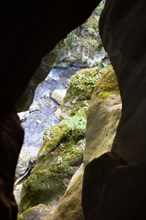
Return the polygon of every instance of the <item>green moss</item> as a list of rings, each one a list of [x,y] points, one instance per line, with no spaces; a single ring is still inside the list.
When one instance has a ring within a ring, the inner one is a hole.
[[[49,150],[49,152],[54,150],[64,138],[66,138],[71,132],[71,128],[65,124],[61,124],[59,125],[55,125],[44,132],[44,141],[42,146],[39,152],[39,156],[42,152],[42,150],[47,149],[48,152]]]
[[[60,195],[64,193],[66,188],[64,182],[63,184],[63,179],[72,175],[73,174],[73,170],[64,163],[65,164],[55,164],[49,169],[45,168],[47,169],[36,170],[28,179],[24,184],[23,186],[21,203],[19,209],[20,213],[27,209],[40,203],[47,204],[53,200],[59,198],[59,194]]]
[[[97,82],[101,75],[98,68],[94,68],[90,69],[85,69],[80,71],[72,77],[71,81],[70,86],[67,92],[67,97],[65,97],[64,104],[67,101],[72,100],[76,97],[80,97],[75,104],[73,102],[70,115],[65,118],[57,125],[55,125],[48,129],[44,134],[43,140],[43,144],[38,154],[37,163],[32,172],[30,177],[24,182],[22,193],[22,197],[20,207],[20,214],[29,208],[30,208],[41,203],[44,204],[48,204],[55,201],[64,194],[68,183],[75,171],[80,165],[83,161],[83,152],[84,148],[82,143],[85,137],[86,133],[86,128],[88,107],[88,103],[87,99],[90,99],[93,90]]]
[[[64,106],[65,104],[65,103],[70,102],[73,100],[76,100],[76,102],[78,101],[89,100],[91,97],[93,90],[95,87],[97,81],[101,76],[101,75],[98,68],[86,68],[88,69],[83,69],[79,71],[71,77],[69,86],[67,90],[67,93],[64,99]]]
[[[40,152],[40,160],[38,156],[37,164],[33,170],[31,175],[23,185],[22,196],[20,207],[20,213],[31,207],[41,203],[47,204],[58,199],[66,190],[66,186],[65,179],[70,180],[70,179],[79,165],[83,162],[83,149],[79,141],[85,136],[86,130],[86,116],[85,111],[78,111],[76,115],[69,117],[65,118],[61,123],[50,128],[48,134],[45,134],[44,139],[44,143],[43,148],[45,149],[45,153],[43,157],[41,155],[42,152]]]
[[[111,65],[108,66],[104,69],[102,71],[103,77],[97,82],[96,87],[93,94],[98,94],[98,98],[100,99],[104,99],[108,97],[109,95],[113,93],[118,94],[119,94],[119,88],[116,76],[114,71]]]
[[[64,41],[64,46],[61,48],[59,57],[65,57],[64,54],[68,54],[68,52],[72,53],[72,55],[68,60],[68,56],[66,59],[66,63],[68,63],[68,65],[75,64],[83,65],[83,61],[84,59],[82,55],[82,53],[90,59],[91,58],[92,59],[95,54],[101,49],[101,41],[100,37],[98,33],[99,32],[98,28],[99,20],[99,16],[101,12],[101,7],[103,10],[103,4],[101,4],[99,8],[98,6],[90,17],[83,25],[69,33],[67,37]],[[77,52],[79,48],[81,48],[81,52],[80,54]],[[59,64],[61,64],[61,59],[58,58]]]
[[[23,220],[23,215],[19,215],[17,218],[17,220]]]
[[[109,92],[105,91],[107,92],[102,92],[99,97],[102,99],[106,99],[111,93],[112,92]]]
[[[55,125],[47,130],[44,134],[44,141],[42,146],[40,150],[38,155],[40,156],[44,151],[50,152],[54,150],[58,147],[61,142],[66,141],[71,141],[71,139],[77,140],[78,139],[81,137],[84,137],[86,132],[86,118],[87,108],[83,108],[76,112],[76,115],[71,116],[67,117],[63,120],[61,122],[59,125]]]
[[[85,111],[84,112],[84,114],[87,114],[88,110],[88,107],[89,105],[87,100],[82,100],[84,101],[78,101],[75,105],[71,106],[70,111],[70,116],[72,116],[76,114],[76,113],[80,111],[81,112]]]

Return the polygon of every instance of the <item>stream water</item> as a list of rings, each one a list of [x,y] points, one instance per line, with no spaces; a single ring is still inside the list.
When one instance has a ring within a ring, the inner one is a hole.
[[[51,92],[56,89],[64,89],[68,87],[70,77],[77,71],[80,69],[75,67],[71,67],[69,68],[53,68],[45,79],[45,80],[40,83],[37,87],[35,93],[33,102],[27,112],[23,112],[19,114],[20,120],[21,120],[21,124],[24,129],[25,134],[23,147],[28,148],[29,151],[34,158],[37,154],[42,144],[43,138],[43,134],[45,130],[53,125],[59,123],[59,121],[55,115],[54,113],[57,109],[59,106],[56,102],[51,99],[50,96]]]

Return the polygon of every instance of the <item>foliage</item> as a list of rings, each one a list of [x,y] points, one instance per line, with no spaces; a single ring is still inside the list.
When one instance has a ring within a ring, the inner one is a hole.
[[[63,40],[63,45],[60,49],[58,56],[54,65],[57,66],[62,66],[66,67],[72,65],[86,67],[90,65],[88,63],[89,59],[94,60],[94,56],[99,54],[100,53],[104,54],[106,56],[106,52],[102,50],[102,45],[99,33],[99,27],[98,29],[99,21],[99,17],[105,3],[101,3],[93,12],[91,16],[79,27],[72,31],[67,35],[67,38]],[[96,66],[97,62],[95,60],[91,66]]]

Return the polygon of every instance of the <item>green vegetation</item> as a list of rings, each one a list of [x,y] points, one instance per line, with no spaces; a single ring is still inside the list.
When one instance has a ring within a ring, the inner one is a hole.
[[[113,69],[111,65],[109,65],[101,71],[103,75],[102,79],[98,80],[96,87],[94,91],[94,93],[99,94],[98,98],[99,97],[101,99],[105,99],[109,96],[114,93],[115,94],[119,94],[119,88],[116,76]]]
[[[64,44],[60,48],[58,56],[54,64],[54,66],[68,67],[69,66],[73,65],[83,67],[87,67],[88,65],[89,60],[94,60],[94,56],[98,54],[99,52],[103,51],[103,49],[101,41],[99,34],[99,30],[98,26],[99,22],[99,16],[103,8],[104,3],[101,3],[99,7],[97,7],[89,18],[79,27],[74,30],[68,34],[66,39],[63,40],[62,44]],[[93,61],[92,65],[89,66],[96,66],[98,62],[94,61],[96,62]],[[58,50],[58,45],[56,48],[57,52]]]
[[[20,214],[26,210],[41,203],[44,204],[48,204],[57,201],[64,193],[68,185],[71,178],[80,165],[83,161],[83,154],[85,143],[86,128],[88,107],[88,103],[97,80],[99,76],[99,71],[97,67],[92,69],[85,69],[78,72],[71,78],[70,85],[67,92],[63,105],[66,105],[66,102],[70,102],[69,108],[71,109],[71,113],[60,122],[60,124],[53,126],[44,132],[43,144],[39,152],[38,156],[37,163],[31,174],[28,179],[24,182],[21,197],[22,197],[21,202],[19,209]],[[81,97],[74,102],[76,103],[72,103],[75,97]]]
[[[87,100],[89,100],[91,97],[93,90],[95,87],[97,80],[101,77],[101,73],[99,73],[99,69],[96,67],[94,68],[89,68],[83,69],[79,71],[75,74],[72,77],[70,81],[69,87],[68,88],[67,93],[64,99],[64,101],[62,105],[63,106],[69,103],[76,103],[80,101]],[[83,105],[83,102],[82,103]]]

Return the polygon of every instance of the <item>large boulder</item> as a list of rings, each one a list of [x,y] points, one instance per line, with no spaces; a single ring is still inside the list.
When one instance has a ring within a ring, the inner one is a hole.
[[[55,204],[49,205],[45,205],[41,204],[28,209],[20,215],[18,219],[21,220],[29,220],[33,219],[38,220],[62,220],[66,219],[73,220],[82,220],[84,219],[81,207],[81,203],[82,197],[81,199],[82,185],[83,167],[83,163],[76,172],[72,178],[70,184],[69,184],[65,193],[62,197],[59,202],[59,205]]]
[[[96,87],[93,92],[90,103],[87,121],[86,147],[85,149],[84,156],[84,160],[85,164],[86,164],[93,159],[110,150],[111,150],[112,144],[115,136],[118,123],[120,118],[122,105],[121,102],[117,80],[113,68],[109,65],[108,67],[103,70],[104,75],[103,76],[97,83]]]

